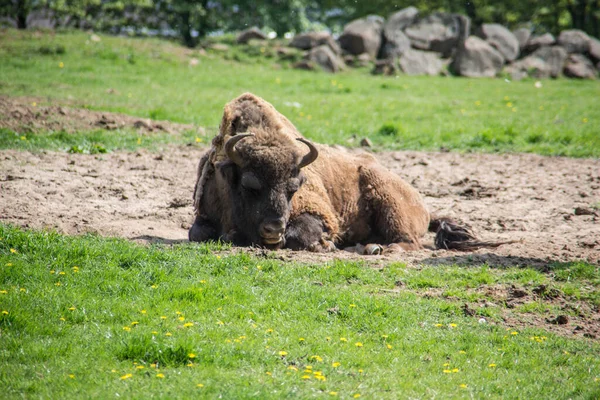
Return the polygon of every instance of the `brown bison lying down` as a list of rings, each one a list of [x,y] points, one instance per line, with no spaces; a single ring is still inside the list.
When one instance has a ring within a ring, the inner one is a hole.
[[[226,105],[218,136],[213,141],[213,145],[200,161],[194,199],[196,219],[189,232],[189,240],[197,242],[220,239],[244,246],[253,245],[274,249],[278,248],[305,249],[313,251],[332,251],[339,247],[354,246],[357,251],[364,254],[380,254],[385,248],[422,249],[420,238],[429,230],[436,231],[436,247],[465,250],[502,244],[478,242],[469,231],[446,219],[432,219],[419,193],[400,177],[384,168],[370,155],[354,155],[322,145],[314,144],[303,138],[292,124],[263,99],[248,93],[235,99]]]

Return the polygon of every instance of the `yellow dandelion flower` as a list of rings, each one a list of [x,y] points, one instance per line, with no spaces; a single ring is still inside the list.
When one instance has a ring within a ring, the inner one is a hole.
[[[130,324],[133,326],[135,326],[139,324],[139,322],[138,321],[134,321]]]
[[[132,378],[133,375],[130,373],[128,374],[126,374],[120,377],[121,380],[125,380],[131,378]]]
[[[348,306],[352,308],[356,307],[356,304],[351,304]]]
[[[333,368],[336,368],[342,365],[341,364],[340,362],[333,362],[332,365]]]
[[[76,378],[75,377],[75,375],[73,374],[69,374],[68,377],[72,379]]]
[[[206,284],[208,282],[205,280],[200,280],[201,285],[202,284]]]
[[[267,370],[266,375],[272,376],[272,373],[268,371]]]
[[[194,323],[193,322],[190,322],[186,323],[182,326],[185,327],[190,327],[194,326]]]
[[[26,289],[24,288],[20,288],[20,292],[26,292]]]
[[[8,293],[7,290],[0,290],[0,294],[7,294]]]
[[[363,347],[363,343],[359,342],[356,342],[355,345],[357,347]]]
[[[162,378],[161,379],[165,377],[165,375],[161,373],[160,373],[156,374],[157,379],[158,378]]]
[[[200,388],[204,387],[204,384],[198,383],[200,384],[195,385]]]
[[[4,310],[2,311],[2,315],[7,315],[10,313],[8,311]]]
[[[459,371],[459,369],[458,368],[454,368],[450,371],[452,371],[452,373],[458,373]]]
[[[302,379],[306,380],[311,379],[311,376],[309,375],[304,375],[303,374]]]
[[[300,343],[301,342],[305,341],[305,339],[301,337],[301,338],[298,339]]]
[[[217,321],[217,323],[215,324],[220,325],[224,325],[224,322],[222,321]]]
[[[362,374],[364,371],[363,369],[359,369],[358,372]]]
[[[294,366],[289,366],[286,368],[290,370],[297,371],[298,369],[298,368]]]
[[[443,373],[447,374],[451,373],[451,370],[447,369],[445,369],[444,368]]]
[[[197,356],[193,353],[189,353],[188,356],[188,358],[192,359],[196,357]]]
[[[494,363],[490,363],[488,366],[488,367],[492,368],[496,368],[494,367],[498,366]]]
[[[11,263],[6,263],[5,265],[6,267],[10,267],[14,265]]]
[[[313,367],[311,365],[307,365],[305,368],[308,370],[312,370]]]
[[[156,289],[158,286],[155,284],[151,285],[152,290],[153,289]]]
[[[185,317],[183,316],[181,316],[177,319],[180,321],[184,321],[185,319]]]
[[[125,326],[124,325],[123,330],[127,331],[131,331],[131,328],[129,326]]]
[[[140,313],[145,314],[148,312],[144,309],[140,311]]]
[[[168,318],[165,316],[161,316],[160,318],[161,320],[165,320]]]
[[[322,381],[326,381],[326,377],[322,375],[318,375],[314,377],[316,378],[315,379]]]
[[[256,267],[258,270],[262,270],[262,266],[261,265],[257,265]]]
[[[59,275],[63,275],[67,274],[63,271],[59,272]]]
[[[586,119],[585,116],[582,120],[583,123],[587,123],[589,121],[587,117]]]
[[[157,364],[155,363],[153,363],[151,364],[150,365],[151,368],[156,368],[157,366]]]
[[[448,325],[452,328],[458,327],[457,326],[457,324],[453,323],[452,323]]]
[[[361,397],[361,394],[359,393],[357,393],[353,395],[353,398],[357,398]]]
[[[285,357],[288,353],[285,351],[279,351],[279,352],[278,354],[283,357]]]
[[[338,394],[338,392],[332,391],[331,392],[330,390],[329,395],[333,396],[337,396]]]
[[[173,335],[169,332],[168,332],[164,335],[169,337]]]
[[[152,331],[151,333],[155,335],[158,334],[158,331]]]
[[[61,283],[60,282],[56,282],[55,285],[56,286],[61,286]]]
[[[469,387],[466,385],[468,384],[460,384],[459,387],[464,389],[465,388]]]
[[[312,360],[314,360],[318,362],[322,362],[323,361],[322,357],[318,356],[319,355],[314,355],[309,358]]]
[[[51,274],[55,274],[55,270],[52,270],[48,272]]]
[[[342,337],[341,336],[340,341],[345,342],[349,341],[344,337]]]
[[[511,335],[518,335],[518,332],[514,331],[513,332],[512,330]]]
[[[194,365],[191,361],[187,364],[185,365],[188,367],[193,367]]]
[[[460,350],[459,353],[462,354],[466,354],[466,351],[462,350]]]
[[[58,66],[60,67],[58,68],[62,68],[60,69],[64,68],[64,63],[61,61]]]
[[[14,254],[18,252],[16,249],[12,248],[11,247],[10,252]]]
[[[63,317],[59,318],[60,321],[65,321],[67,320]]]
[[[140,365],[135,367],[137,368],[135,369],[140,370],[145,368],[145,367]]]
[[[506,105],[506,107],[510,108],[514,107],[513,106],[512,102],[507,102]]]
[[[434,325],[437,327],[441,327],[444,325],[442,324],[438,323]]]

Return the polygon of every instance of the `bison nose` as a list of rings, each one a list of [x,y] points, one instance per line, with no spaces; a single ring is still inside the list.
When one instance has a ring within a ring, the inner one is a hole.
[[[270,219],[265,221],[261,224],[260,231],[261,236],[265,238],[280,238],[283,234],[285,230],[285,224],[282,218],[276,219]]]

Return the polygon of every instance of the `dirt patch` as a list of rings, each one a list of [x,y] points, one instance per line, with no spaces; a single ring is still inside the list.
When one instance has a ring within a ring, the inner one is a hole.
[[[155,121],[116,113],[92,111],[91,110],[71,108],[60,105],[43,105],[43,99],[33,98],[15,98],[0,96],[0,128],[7,128],[20,133],[26,133],[40,131],[64,131],[70,133],[78,131],[87,131],[95,129],[105,129],[109,130],[120,129],[134,129],[143,132],[157,132],[178,133],[194,129],[194,125],[186,124],[178,124],[166,121]]]
[[[467,253],[438,250],[425,250],[407,253],[393,253],[368,258],[375,263],[395,260],[423,264],[488,264],[493,266],[526,265],[542,267],[553,261],[586,260],[596,264],[600,259],[599,211],[593,208],[600,200],[600,160],[541,156],[529,154],[468,154],[406,151],[375,153],[381,163],[410,182],[423,194],[431,211],[438,216],[449,216],[472,226],[483,240],[522,240],[518,243]],[[0,221],[35,228],[50,227],[69,234],[92,232],[143,241],[185,241],[192,218],[191,198],[197,163],[204,149],[184,146],[168,146],[160,154],[145,150],[94,155],[41,152],[35,153],[5,150],[0,153]],[[0,97],[0,126],[16,130],[33,129],[76,131],[94,127],[108,129],[125,126],[150,131],[159,129],[175,133],[193,126],[145,120],[124,115],[63,107],[33,105],[33,99]],[[366,259],[343,251],[331,254],[279,251],[277,257],[308,262],[322,262],[336,258]],[[433,243],[431,234],[425,242]],[[261,250],[250,250],[260,255]]]
[[[549,157],[527,154],[468,154],[406,151],[375,153],[381,163],[410,182],[422,193],[431,211],[436,215],[452,217],[472,226],[482,240],[522,240],[518,243],[467,253],[428,249],[420,251],[365,257],[343,251],[327,254],[317,254],[285,250],[274,252],[257,249],[232,249],[251,253],[257,256],[310,263],[330,262],[335,259],[367,261],[375,266],[395,261],[428,265],[449,264],[476,265],[484,263],[494,267],[515,266],[532,266],[544,270],[553,262],[584,260],[594,264],[600,261],[599,211],[593,207],[600,202],[600,160]],[[205,148],[172,145],[158,153],[145,150],[94,155],[43,152],[0,151],[0,221],[28,228],[51,228],[67,234],[94,232],[107,236],[118,236],[145,243],[154,242],[171,243],[187,241],[187,231],[192,221],[192,195],[197,163]],[[504,323],[510,327],[539,326],[560,334],[600,338],[600,313],[588,305],[529,289],[481,286],[481,290],[489,300],[464,306],[476,316],[478,307],[502,306]],[[27,130],[63,130],[69,132],[94,128],[111,129],[119,127],[176,132],[194,128],[187,125],[150,121],[123,115],[62,107],[31,105],[36,100],[0,98],[0,126],[23,132]],[[520,305],[538,300],[542,297],[562,313],[555,315],[513,312]],[[428,296],[441,296],[442,290],[421,293]],[[428,235],[425,243],[432,244],[434,235]]]

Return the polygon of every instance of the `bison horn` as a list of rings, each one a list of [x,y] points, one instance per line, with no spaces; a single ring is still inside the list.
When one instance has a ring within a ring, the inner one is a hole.
[[[300,169],[310,164],[316,160],[318,156],[318,151],[314,145],[309,141],[303,138],[298,138],[297,140],[303,143],[308,146],[310,150],[308,154],[305,155],[302,159],[299,164],[299,169]]]
[[[243,139],[250,136],[255,136],[252,134],[241,134],[232,137],[228,140],[225,146],[225,152],[229,159],[239,166],[242,166],[243,159],[239,152],[235,148],[236,144]]]

